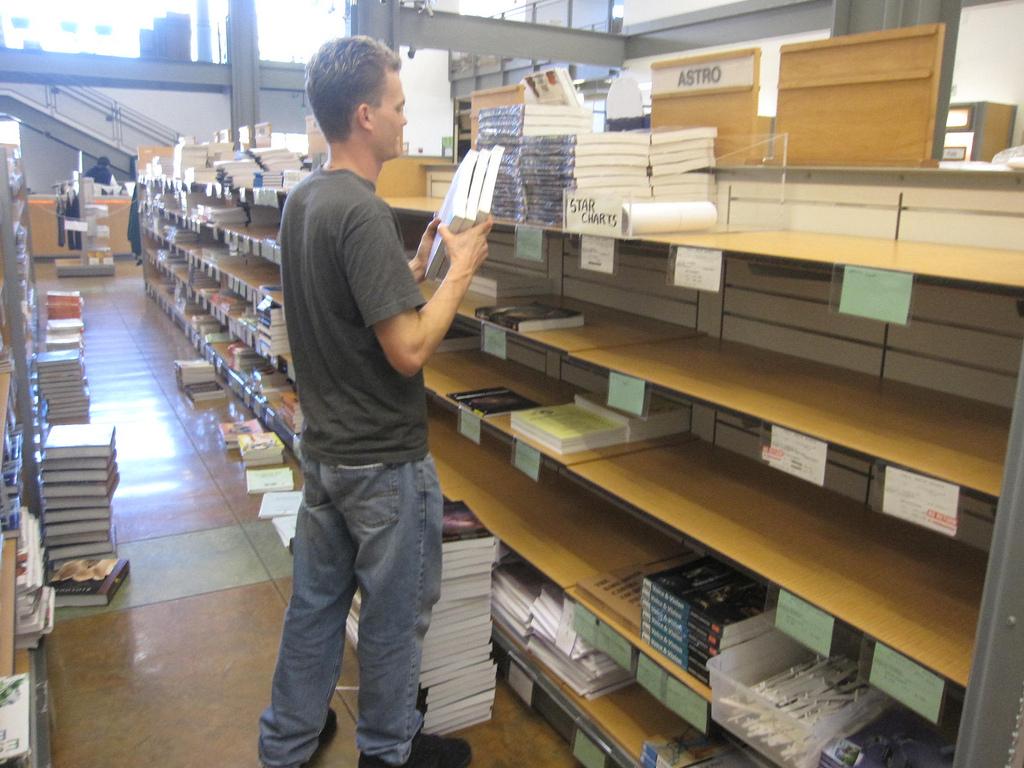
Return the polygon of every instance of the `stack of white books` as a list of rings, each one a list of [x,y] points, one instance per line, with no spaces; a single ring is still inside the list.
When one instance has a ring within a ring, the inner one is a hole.
[[[260,170],[259,166],[251,157],[239,160],[222,160],[214,162],[214,166],[218,173],[218,178],[221,182],[229,185],[234,188],[252,188],[256,172]]]
[[[220,226],[227,224],[243,224],[247,222],[245,211],[242,207],[224,207],[204,206],[202,212],[209,223]]]
[[[283,184],[285,189],[287,190],[292,188],[310,174],[309,170],[301,169],[303,170],[287,170],[283,171]]]
[[[70,318],[66,319],[52,319],[47,321],[46,328],[46,343],[47,351],[60,351],[72,349],[81,349],[84,345],[84,324],[80,318]]]
[[[290,354],[290,349],[284,309],[267,294],[257,305],[257,313],[259,325],[259,334],[256,346],[256,351],[265,356],[276,356],[284,354]]]
[[[630,684],[633,679],[631,672],[621,667],[606,654],[585,643],[574,631],[573,601],[565,599],[560,588],[522,562],[514,561],[497,567],[494,574],[495,585],[492,608],[496,621],[518,640],[533,656],[564,681],[580,696],[595,698]]]
[[[217,376],[213,364],[200,359],[174,361],[175,373],[178,386],[182,389],[190,385],[217,382]]]
[[[203,185],[213,183],[217,181],[217,173],[214,168],[206,167],[193,167],[185,169],[183,177],[183,181],[187,184],[198,184]]]
[[[208,153],[207,146],[202,144],[188,143],[181,142],[174,146],[173,161],[173,176],[178,179],[185,180],[186,171],[195,171],[195,169],[206,169],[208,162]]]
[[[648,172],[650,145],[650,133],[645,131],[581,134],[576,137],[573,162],[573,181],[577,191],[605,195],[620,195],[624,197],[648,198],[652,195]]]
[[[575,405],[625,427],[626,431],[625,442],[634,442],[650,440],[669,435],[685,432],[689,429],[689,408],[681,404],[662,397],[652,396],[648,404],[644,415],[636,415],[602,404],[606,402],[606,396],[601,394],[591,395],[577,394],[574,399]]]
[[[464,503],[446,500],[442,552],[442,581],[440,597],[432,612],[431,625],[424,640],[421,667],[419,706],[425,710],[424,733],[447,733],[489,720],[492,714],[496,682],[496,665],[492,657],[491,630],[491,574],[496,552],[496,539],[487,532]],[[358,646],[358,628],[360,600],[358,594],[347,624],[347,633],[353,646]]]
[[[87,421],[89,417],[90,394],[88,389],[82,353],[79,348],[64,351],[40,353],[36,357],[37,378],[40,397],[47,402],[47,421],[52,424],[69,423]]]
[[[686,201],[697,201],[714,200],[716,195],[714,175],[708,170],[716,166],[715,151],[715,139],[717,135],[717,127],[695,127],[653,131],[651,135],[650,157],[652,197],[659,200]]]
[[[18,571],[16,581],[17,614],[15,647],[19,649],[35,648],[43,635],[49,633],[53,629],[54,589],[45,585],[44,555],[38,519],[29,513],[27,509],[22,509],[18,550]]]
[[[297,517],[302,499],[302,491],[276,491],[263,494],[258,515],[260,519],[271,521],[284,546],[289,548],[295,535],[297,523]]]
[[[257,434],[243,434],[238,436],[238,445],[244,465],[248,468],[253,467],[280,465],[284,463],[284,444],[274,432],[264,432]]]
[[[302,160],[301,155],[285,148],[251,148],[250,153],[255,156],[264,170],[272,172],[282,172],[286,170],[299,170],[302,166]]]
[[[223,160],[233,160],[235,153],[233,144],[229,142],[211,142],[206,144],[208,156],[208,161],[213,162]]]
[[[111,522],[111,501],[119,480],[116,458],[114,425],[88,424],[84,425],[61,425],[52,427],[44,443],[41,478],[43,487],[44,527],[44,541],[51,569],[70,559],[116,557],[114,531]]]

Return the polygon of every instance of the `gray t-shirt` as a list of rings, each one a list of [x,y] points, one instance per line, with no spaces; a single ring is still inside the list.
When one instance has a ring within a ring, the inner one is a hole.
[[[427,454],[426,404],[422,372],[405,378],[389,364],[371,326],[425,302],[410,271],[393,211],[376,194],[372,183],[347,170],[314,172],[289,192],[282,218],[280,236],[283,284],[288,335],[305,423],[301,452],[320,463],[354,465],[418,461]]]

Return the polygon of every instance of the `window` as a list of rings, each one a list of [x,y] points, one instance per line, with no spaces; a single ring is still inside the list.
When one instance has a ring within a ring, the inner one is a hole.
[[[306,63],[324,42],[332,38],[346,36],[350,27],[346,20],[347,1],[343,0],[293,0],[283,3],[278,0],[255,0],[259,56],[263,61]]]

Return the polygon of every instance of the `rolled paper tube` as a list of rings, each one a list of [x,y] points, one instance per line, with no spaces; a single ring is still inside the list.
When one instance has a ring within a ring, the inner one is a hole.
[[[623,232],[627,236],[693,231],[711,228],[717,224],[717,208],[713,203],[706,201],[698,202],[656,202],[628,203],[623,205]]]

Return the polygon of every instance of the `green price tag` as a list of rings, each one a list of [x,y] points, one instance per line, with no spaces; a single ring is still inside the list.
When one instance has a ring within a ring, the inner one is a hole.
[[[598,745],[581,731],[577,729],[573,747],[573,756],[586,768],[604,768],[605,764],[605,755]]]
[[[639,653],[638,658],[636,675],[638,683],[660,701],[664,700],[667,674],[663,669],[647,656]]]
[[[607,404],[611,407],[638,415],[643,415],[646,409],[646,381],[612,371],[609,375],[609,388]]]
[[[520,440],[515,440],[513,462],[514,466],[529,477],[536,482],[539,481],[540,468],[541,464],[541,455],[539,451]]]
[[[944,690],[944,680],[881,643],[876,643],[869,682],[927,719],[934,723],[938,722]]]
[[[459,412],[459,422],[458,427],[459,433],[471,441],[479,445],[481,441],[481,418],[474,413],[462,407]]]
[[[780,590],[775,622],[776,627],[819,654],[826,657],[830,655],[835,621],[833,616],[813,606],[785,590]]]
[[[574,606],[574,628],[580,638],[593,647],[597,647],[598,637],[598,626],[599,622],[594,614],[577,602]]]
[[[522,225],[517,225],[515,232],[515,256],[520,259],[535,262],[542,262],[544,258],[544,232],[541,228]]]
[[[598,648],[606,653],[620,666],[628,670],[633,670],[633,647],[630,642],[605,623],[601,623],[598,628]]]
[[[502,359],[507,359],[507,336],[504,330],[484,323],[482,337],[482,350],[487,353]]]
[[[708,702],[698,694],[673,677],[668,677],[666,683],[666,691],[664,702],[670,709],[702,732],[706,733],[708,729]]]
[[[843,279],[839,309],[840,313],[854,315],[902,325],[906,325],[908,320],[913,282],[913,274],[909,273],[850,266],[845,266],[843,270]]]

